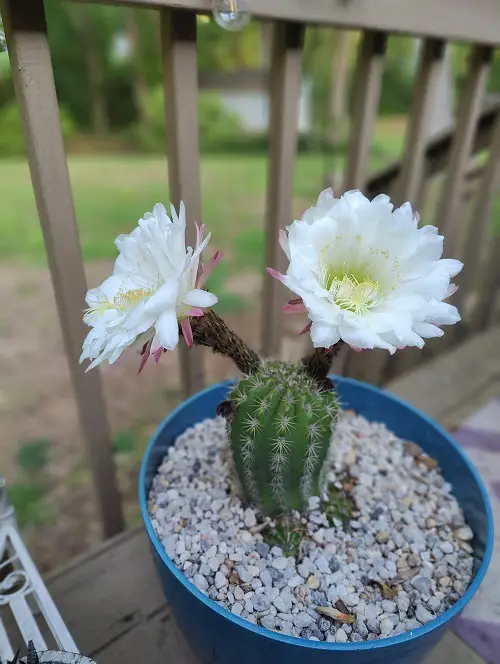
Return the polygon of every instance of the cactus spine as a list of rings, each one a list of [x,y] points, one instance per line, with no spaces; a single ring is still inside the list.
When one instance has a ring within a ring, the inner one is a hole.
[[[317,383],[300,367],[281,362],[269,362],[262,365],[252,376],[243,378],[232,390],[230,399],[234,407],[229,423],[230,442],[235,466],[247,500],[257,504],[265,514],[276,515],[293,509],[301,510],[310,496],[319,494],[321,469],[328,452],[333,429],[337,419],[338,403],[333,391],[320,391]]]

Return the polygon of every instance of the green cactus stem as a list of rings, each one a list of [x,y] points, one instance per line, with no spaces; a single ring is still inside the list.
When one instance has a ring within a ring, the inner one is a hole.
[[[319,495],[321,471],[329,448],[333,429],[337,420],[338,406],[337,397],[333,391],[321,391],[316,381],[301,367],[282,362],[268,362],[263,364],[251,376],[243,378],[232,390],[230,400],[234,408],[228,419],[231,447],[235,466],[247,501],[257,504],[265,515],[278,515],[294,509],[302,510],[311,495]]]

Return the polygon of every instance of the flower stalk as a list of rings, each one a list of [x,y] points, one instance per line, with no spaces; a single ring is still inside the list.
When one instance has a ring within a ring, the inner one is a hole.
[[[208,310],[202,317],[191,319],[192,340],[195,345],[209,347],[213,352],[230,358],[241,372],[246,375],[252,375],[258,370],[262,363],[260,358],[256,352],[252,349],[235,333],[228,327],[224,321],[217,313],[212,310]],[[183,328],[180,332],[184,333]]]
[[[330,373],[333,361],[344,343],[340,341],[328,349],[321,348],[317,348],[309,355],[303,358],[301,362],[306,373],[315,380],[320,387],[320,391],[328,391],[333,389],[333,382],[329,379],[328,374]]]

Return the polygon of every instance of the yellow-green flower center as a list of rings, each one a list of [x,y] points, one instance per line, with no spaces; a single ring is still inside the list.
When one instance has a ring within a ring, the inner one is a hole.
[[[131,309],[145,299],[150,298],[154,293],[156,289],[148,289],[140,288],[126,290],[123,286],[117,293],[112,301],[104,296],[98,303],[86,310],[86,313],[93,313],[102,316],[107,310],[114,309],[121,311],[123,311]]]
[[[380,302],[383,294],[383,288],[380,282],[371,278],[365,265],[353,267],[348,264],[344,264],[340,268],[331,264],[327,260],[323,260],[321,265],[322,271],[322,286],[331,293],[336,304],[343,310],[352,312],[359,316],[367,313]]]
[[[113,301],[113,307],[120,310],[124,310],[135,307],[138,304],[143,300],[150,297],[155,293],[154,289],[135,288],[130,290],[120,289],[115,297]]]
[[[368,278],[360,280],[353,274],[345,274],[340,278],[333,278],[328,289],[331,292],[336,303],[341,309],[352,312],[358,315],[363,315],[379,303],[382,290],[380,283]]]

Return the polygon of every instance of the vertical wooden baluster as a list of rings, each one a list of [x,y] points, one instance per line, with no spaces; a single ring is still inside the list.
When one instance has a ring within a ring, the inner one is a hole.
[[[374,128],[378,112],[381,84],[387,40],[387,34],[380,32],[366,30],[360,42],[354,81],[354,89],[353,102],[354,114],[350,132],[347,165],[343,190],[359,189],[363,190],[366,182],[366,178],[369,167],[370,150],[372,143]]]
[[[270,80],[270,149],[267,186],[266,225],[266,265],[279,270],[284,268],[286,259],[278,243],[279,230],[291,222],[293,177],[297,142],[299,105],[301,92],[302,70],[302,53],[305,28],[302,24],[283,22],[276,22],[273,27],[272,58]],[[276,280],[268,278],[263,291],[263,311],[262,348],[265,355],[279,356],[282,322],[281,308],[286,296],[286,289]]]
[[[471,329],[475,332],[483,330],[494,322],[494,317],[496,313],[496,301],[498,300],[500,288],[500,234],[498,231],[491,239],[488,245],[486,265],[478,290],[478,298],[471,317]]]
[[[445,45],[444,41],[433,39],[426,39],[423,44],[415,83],[413,101],[402,159],[402,166],[395,193],[394,202],[399,205],[407,201],[414,202],[420,190],[424,166],[426,146],[429,136],[430,124],[434,107],[436,85],[440,77],[440,71],[444,63]]]
[[[374,128],[378,110],[385,52],[387,43],[387,35],[381,32],[367,31],[363,35],[359,48],[354,81],[354,95],[353,99],[354,113],[353,121],[350,129],[349,146],[346,172],[343,190],[347,191],[351,189],[364,189],[369,165],[370,149],[372,144]],[[362,377],[366,368],[370,363],[369,356],[345,351],[343,355],[343,367],[342,372],[351,375]]]
[[[201,194],[198,137],[198,79],[196,33],[196,13],[175,9],[161,9],[160,16],[166,118],[168,167],[170,199],[177,209],[181,201],[185,202],[187,217],[186,242],[191,246],[195,246],[196,235],[194,220],[201,224]],[[202,351],[198,348],[187,349],[182,339],[179,345],[182,389],[185,396],[202,389],[205,383]]]
[[[88,453],[96,497],[105,535],[110,536],[123,530],[124,522],[112,454],[112,447],[100,375],[98,369],[86,374],[84,367],[79,365],[82,342],[88,331],[82,320],[82,311],[85,303],[86,283],[79,242],[72,196],[59,119],[59,114],[42,0],[30,0],[20,3],[15,0],[1,0],[0,6],[4,23],[17,100],[20,108],[23,133],[27,144],[30,171],[48,259],[72,382],[75,393],[80,422]]]
[[[436,217],[436,223],[444,237],[444,256],[452,256],[456,249],[460,231],[460,214],[463,202],[462,196],[466,172],[471,158],[471,149],[479,115],[483,104],[485,89],[493,51],[490,47],[476,46],[471,50],[468,70],[458,112],[454,137],[450,153],[446,176]]]
[[[500,114],[496,121],[491,145],[489,158],[484,170],[478,189],[472,213],[468,223],[463,260],[464,266],[462,271],[455,280],[459,288],[454,297],[454,303],[459,309],[464,319],[466,329],[473,331],[484,328],[488,319],[488,308],[491,304],[491,293],[495,280],[495,266],[499,264],[498,243],[497,237],[486,248],[488,228],[493,200],[498,188],[500,173]],[[478,300],[469,317],[464,310],[467,306],[469,297],[477,288]],[[481,273],[481,264],[487,255],[487,265],[483,278],[476,284],[477,275]]]
[[[445,44],[442,40],[426,39],[422,46],[414,91],[413,101],[402,161],[402,168],[400,176],[396,184],[394,200],[395,205],[400,205],[409,201],[415,209],[422,191],[422,183],[425,170],[425,158],[426,148],[430,133],[430,125],[434,108],[436,87],[441,77],[441,70],[444,64]],[[381,382],[396,375],[407,371],[424,357],[422,351],[416,348],[408,348],[385,361],[377,371],[381,373]]]

